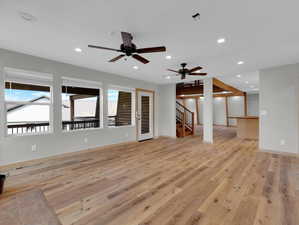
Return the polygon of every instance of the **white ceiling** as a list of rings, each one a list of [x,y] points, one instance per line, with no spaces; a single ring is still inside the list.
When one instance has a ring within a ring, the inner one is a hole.
[[[232,0],[158,0],[147,1],[139,0],[122,1],[118,0],[51,0],[47,1],[33,0],[0,0],[0,47],[42,57],[143,80],[159,83],[179,82],[178,79],[164,79],[172,73],[166,72],[167,68],[177,69],[181,62],[187,62],[190,68],[199,65],[204,67],[203,72],[208,72],[210,76],[225,77],[222,79],[234,79],[235,85],[240,88],[244,88],[242,79],[236,79],[236,74],[250,74],[257,77],[257,73],[249,73],[263,68],[290,63],[299,62],[299,29],[297,29],[299,1],[291,0],[252,0],[248,1]],[[166,53],[143,54],[147,58],[152,62],[144,66],[131,58],[115,63],[106,62],[116,56],[115,52],[86,48],[90,44],[118,48],[121,42],[120,31],[131,32],[134,36],[134,42],[139,48],[164,45],[168,48]],[[18,12],[26,12],[35,16],[37,20],[33,22],[28,22],[21,19]],[[197,12],[201,13],[201,21],[194,21],[190,16]],[[222,45],[217,44],[217,39],[224,36],[228,41]],[[73,50],[77,47],[83,48],[83,53],[78,53]],[[167,53],[174,57],[170,60],[165,59]],[[243,60],[245,65],[237,65],[238,60]],[[135,65],[139,65],[138,71],[131,68]]]
[[[216,77],[219,79],[224,82],[245,92],[252,93],[258,93],[259,91],[259,72],[249,72],[247,73],[237,74],[233,76],[226,76]]]

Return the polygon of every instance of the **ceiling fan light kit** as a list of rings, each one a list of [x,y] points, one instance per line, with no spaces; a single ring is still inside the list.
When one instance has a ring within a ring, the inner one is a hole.
[[[121,32],[121,35],[123,43],[120,45],[120,49],[116,49],[98,46],[92,45],[87,45],[89,46],[87,47],[100,49],[113,51],[123,53],[118,56],[108,61],[111,62],[115,62],[122,58],[126,56],[128,57],[133,56],[131,57],[142,63],[145,64],[149,63],[150,61],[140,55],[141,54],[149,53],[164,52],[166,51],[166,47],[162,46],[158,47],[144,48],[138,49],[134,43],[132,43],[133,38],[132,34],[125,32]]]

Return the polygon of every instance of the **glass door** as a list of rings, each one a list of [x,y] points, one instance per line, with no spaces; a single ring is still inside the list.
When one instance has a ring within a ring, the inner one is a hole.
[[[149,139],[153,138],[153,94],[152,92],[138,91],[137,94],[138,106],[137,113],[138,133],[138,140],[140,141]]]

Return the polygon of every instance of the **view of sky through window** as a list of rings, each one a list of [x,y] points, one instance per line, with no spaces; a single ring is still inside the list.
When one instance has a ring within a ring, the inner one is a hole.
[[[50,93],[48,92],[37,91],[25,90],[7,89],[5,89],[5,101],[31,101],[38,98],[43,97],[50,97]]]

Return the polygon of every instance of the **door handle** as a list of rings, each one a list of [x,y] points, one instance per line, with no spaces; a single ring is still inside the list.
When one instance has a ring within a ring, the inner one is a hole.
[[[141,120],[141,118],[140,113],[139,115],[136,111],[136,118],[137,120]]]

